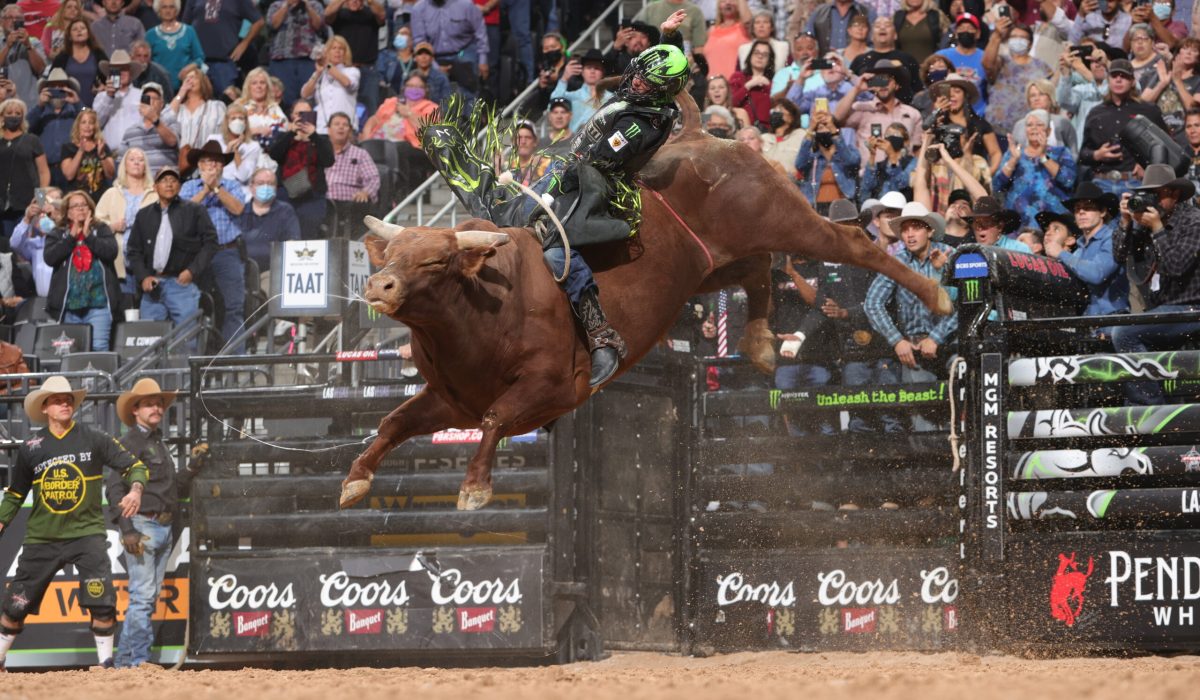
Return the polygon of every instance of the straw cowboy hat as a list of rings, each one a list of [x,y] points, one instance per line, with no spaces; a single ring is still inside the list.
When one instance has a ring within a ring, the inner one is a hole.
[[[920,202],[910,202],[904,206],[899,216],[890,223],[893,230],[899,231],[907,221],[917,221],[930,228],[934,238],[939,237],[944,234],[944,220],[939,216],[933,214]]]
[[[177,391],[163,391],[158,383],[153,378],[142,378],[136,382],[132,388],[119,396],[116,402],[116,411],[121,422],[128,426],[133,427],[135,423],[134,411],[139,400],[150,397],[162,397],[164,410],[172,404],[177,395]]]
[[[141,64],[133,62],[129,53],[122,49],[116,49],[112,54],[107,61],[99,61],[99,72],[107,78],[112,70],[128,69],[134,78],[141,74],[145,67]]]
[[[44,409],[44,402],[54,394],[69,394],[73,396],[74,406],[78,408],[86,395],[86,390],[74,390],[67,379],[59,374],[50,377],[37,389],[29,393],[24,400],[24,410],[31,423],[39,425],[46,425],[49,419]]]
[[[978,88],[974,82],[962,75],[955,72],[951,72],[942,80],[934,83],[929,87],[930,94],[934,99],[942,95],[949,95],[949,87],[958,87],[964,90],[966,94],[965,106],[969,106],[973,105],[978,101],[980,97]]]
[[[53,68],[46,78],[40,79],[37,84],[37,91],[40,93],[43,89],[66,86],[70,88],[77,93],[80,91],[80,86],[78,81],[67,74],[63,68]]]
[[[194,148],[188,151],[186,158],[190,167],[196,167],[201,157],[207,157],[214,158],[221,161],[224,166],[233,161],[234,153],[225,153],[219,141],[210,138],[201,148]]]

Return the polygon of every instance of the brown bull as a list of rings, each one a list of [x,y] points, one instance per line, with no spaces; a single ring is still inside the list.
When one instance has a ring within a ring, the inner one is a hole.
[[[567,301],[544,264],[540,246],[527,229],[498,229],[488,221],[471,220],[456,229],[402,228],[371,220],[366,242],[372,263],[381,270],[369,279],[364,296],[375,309],[412,327],[414,361],[428,385],[381,421],[377,438],[354,462],[342,490],[340,505],[347,508],[365,497],[382,457],[406,439],[448,428],[480,428],[484,436],[461,485],[458,508],[481,509],[491,499],[491,472],[496,445],[502,437],[522,434],[545,425],[583,403],[589,396],[590,358]],[[928,307],[944,315],[952,310],[945,291],[879,250],[859,229],[831,224],[819,217],[793,184],[742,143],[715,139],[700,131],[695,103],[684,95],[684,128],[674,141],[663,147],[641,174],[645,187],[662,195],[664,202],[646,191],[640,233],[633,241],[593,247],[586,251],[611,322],[629,345],[621,372],[632,366],[664,336],[688,297],[741,283],[751,297],[745,351],[762,366],[774,356],[766,324],[770,252],[783,251],[832,262],[850,263],[888,275],[917,295]]]

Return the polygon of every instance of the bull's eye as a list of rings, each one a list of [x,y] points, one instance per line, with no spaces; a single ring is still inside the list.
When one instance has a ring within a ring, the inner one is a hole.
[[[444,267],[446,263],[443,259],[429,259],[418,264],[417,267],[420,268],[426,268],[442,266]]]

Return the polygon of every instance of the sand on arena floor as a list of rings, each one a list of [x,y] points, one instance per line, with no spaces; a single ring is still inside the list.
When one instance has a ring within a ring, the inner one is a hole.
[[[1018,698],[1145,700],[1152,698],[1187,700],[1200,695],[1200,656],[1034,660],[1003,656],[885,652],[870,654],[764,652],[696,658],[647,653],[616,653],[605,661],[551,667],[446,669],[413,667],[299,671],[248,669],[233,671],[85,671],[7,674],[0,695],[8,700],[40,700],[52,698],[110,697],[125,700],[162,700],[172,698],[274,700],[393,700],[398,697],[503,700],[525,698],[628,700],[703,700],[722,697],[743,700],[842,698],[911,698],[923,700],[1010,700]]]

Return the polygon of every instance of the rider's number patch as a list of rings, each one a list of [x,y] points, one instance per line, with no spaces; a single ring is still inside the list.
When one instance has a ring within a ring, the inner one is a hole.
[[[608,143],[611,149],[615,152],[619,151],[623,148],[628,145],[629,142],[622,133],[618,132],[610,136],[608,140]]]

